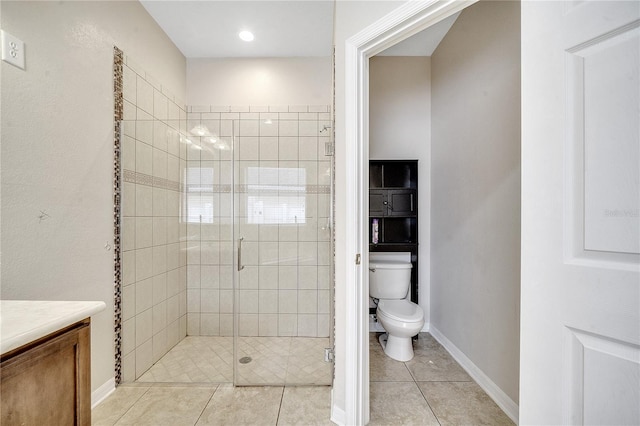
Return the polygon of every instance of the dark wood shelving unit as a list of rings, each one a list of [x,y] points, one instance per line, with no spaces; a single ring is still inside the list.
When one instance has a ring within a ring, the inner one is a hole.
[[[412,271],[411,276],[411,301],[417,304],[418,300],[418,160],[371,160],[369,174],[369,252],[411,252]],[[374,244],[372,231],[374,219],[378,219],[378,242]]]

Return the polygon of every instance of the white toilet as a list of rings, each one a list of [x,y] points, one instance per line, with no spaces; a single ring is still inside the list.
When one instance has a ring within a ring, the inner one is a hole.
[[[414,355],[411,338],[421,330],[424,324],[424,314],[420,306],[410,301],[407,296],[410,288],[412,266],[410,262],[383,260],[372,260],[369,264],[369,293],[371,297],[378,300],[376,313],[378,321],[387,333],[380,336],[380,341],[386,355],[396,360],[404,362],[411,360]]]

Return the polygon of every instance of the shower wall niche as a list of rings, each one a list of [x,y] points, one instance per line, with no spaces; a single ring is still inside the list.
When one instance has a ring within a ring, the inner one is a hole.
[[[304,106],[227,107],[190,107],[187,116],[187,143],[183,218],[187,225],[187,335],[234,336],[234,303],[237,310],[238,336],[271,336],[328,337],[330,330],[330,265],[332,253],[330,243],[331,157],[324,154],[326,145],[331,142],[331,121],[329,106]],[[237,243],[241,236],[242,268],[237,275],[237,288],[233,285]],[[234,222],[237,234],[234,241]]]

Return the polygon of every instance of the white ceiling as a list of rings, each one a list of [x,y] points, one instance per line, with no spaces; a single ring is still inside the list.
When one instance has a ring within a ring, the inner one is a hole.
[[[143,6],[187,58],[278,57],[293,57],[332,56],[334,0],[140,0]],[[430,56],[458,17],[458,13],[381,53],[380,56]],[[251,42],[240,41],[237,34],[244,29],[254,33],[256,39]]]
[[[140,0],[144,7],[187,58],[232,57],[291,57],[332,56],[334,0],[241,1],[205,0],[198,1],[178,0],[159,1],[155,0]],[[255,40],[251,42],[240,41],[237,34],[243,30],[254,32]]]

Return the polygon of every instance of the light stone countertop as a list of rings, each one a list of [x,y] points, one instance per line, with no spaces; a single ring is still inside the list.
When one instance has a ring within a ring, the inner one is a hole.
[[[3,354],[91,316],[105,309],[106,305],[103,301],[47,301],[25,300],[0,300],[0,353]]]

